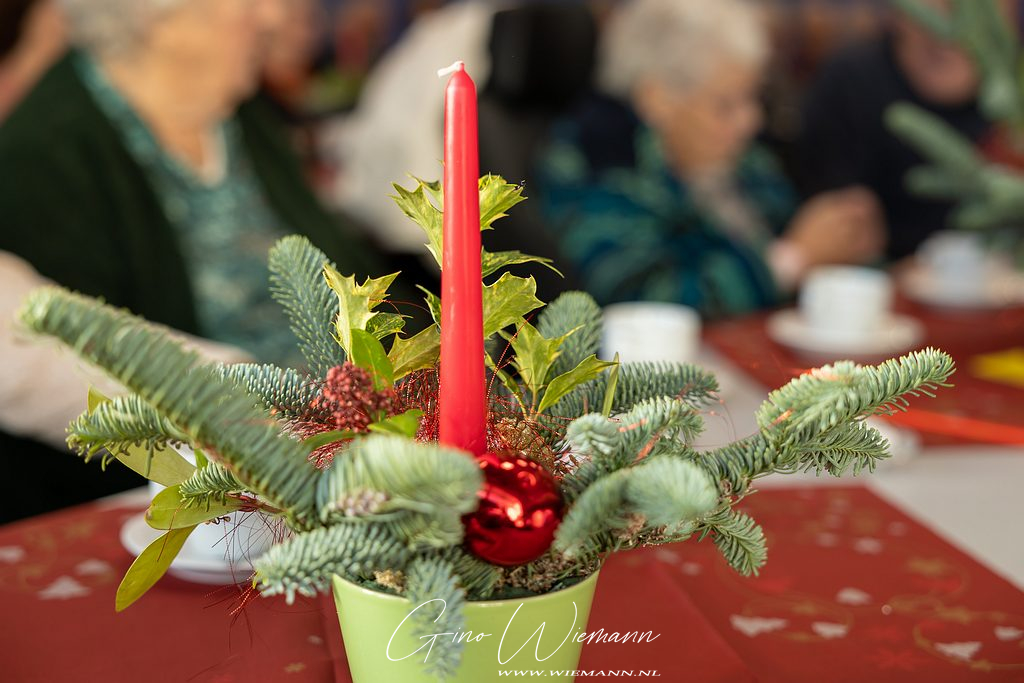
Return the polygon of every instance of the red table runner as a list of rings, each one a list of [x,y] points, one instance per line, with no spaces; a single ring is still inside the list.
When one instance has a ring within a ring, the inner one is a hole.
[[[692,683],[859,682],[1024,681],[1024,594],[869,491],[858,488],[766,489],[742,503],[766,527],[772,558],[759,579],[744,579],[729,571],[709,541],[616,555],[603,570],[589,630],[651,630],[662,635],[652,643],[586,645],[580,670],[658,670],[661,680]],[[235,587],[220,589],[186,583],[169,577],[123,614],[113,613],[114,590],[132,558],[118,543],[118,529],[138,510],[90,505],[0,528],[0,680],[21,683],[61,681],[250,683],[254,681],[341,682],[349,681],[331,600],[302,601],[289,608],[281,599],[254,599],[236,619],[229,614],[239,595]]]
[[[925,326],[926,336],[921,346],[935,346],[949,353],[957,361],[958,369],[952,379],[956,390],[941,391],[934,399],[912,401],[913,411],[890,418],[896,423],[919,432],[927,444],[980,443],[1024,445],[1024,390],[1004,383],[988,381],[971,374],[971,359],[978,355],[1024,346],[1024,307],[991,312],[938,312],[907,302],[901,302],[897,310],[918,319]],[[766,332],[765,323],[769,315],[764,313],[708,325],[705,339],[742,370],[769,389],[775,389],[806,370],[809,363],[772,340]]]

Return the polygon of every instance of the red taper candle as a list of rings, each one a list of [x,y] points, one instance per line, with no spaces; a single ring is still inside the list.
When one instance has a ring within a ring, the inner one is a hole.
[[[440,375],[439,398],[439,442],[480,455],[486,451],[486,398],[483,331],[480,218],[478,181],[479,175],[476,88],[461,62],[455,64],[445,94],[443,234]]]

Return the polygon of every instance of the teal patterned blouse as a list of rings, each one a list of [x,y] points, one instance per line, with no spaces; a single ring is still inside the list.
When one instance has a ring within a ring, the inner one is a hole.
[[[266,201],[257,178],[243,148],[240,127],[230,119],[217,131],[223,149],[224,173],[217,179],[207,182],[161,147],[150,130],[92,60],[80,53],[75,55],[75,66],[91,95],[121,134],[130,153],[142,167],[161,202],[165,214],[175,230],[188,268],[203,336],[244,349],[263,362],[290,364],[302,362],[284,313],[269,295],[268,249],[287,232]]]
[[[737,314],[776,304],[779,294],[761,253],[788,222],[796,205],[796,196],[767,151],[753,146],[736,167],[732,183],[757,226],[741,237],[696,198],[696,193],[673,174],[655,135],[619,103],[598,99],[584,106],[575,116],[557,123],[538,166],[539,196],[547,224],[555,231],[563,254],[574,266],[585,287],[601,304],[637,300],[669,301],[693,306],[709,317]]]

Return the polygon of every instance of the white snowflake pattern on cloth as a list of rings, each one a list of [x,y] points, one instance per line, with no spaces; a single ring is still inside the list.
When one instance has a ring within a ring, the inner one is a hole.
[[[817,545],[824,547],[834,547],[838,545],[839,537],[835,534],[828,532],[824,532],[817,535],[816,540]]]
[[[655,557],[660,561],[670,564],[677,564],[679,560],[679,556],[673,551],[666,548],[657,548],[654,553]]]
[[[994,630],[996,638],[1005,642],[1015,640],[1024,636],[1024,630],[1010,626],[997,626]]]
[[[815,622],[811,624],[811,630],[819,636],[825,639],[833,639],[845,637],[850,629],[847,625],[827,622]]]
[[[969,642],[943,643],[937,643],[934,649],[947,656],[964,661],[970,661],[981,648],[981,642],[971,641]]]
[[[112,572],[113,570],[110,564],[102,560],[96,559],[90,559],[79,563],[75,568],[75,572],[80,575],[102,575]]]
[[[731,625],[737,630],[749,637],[754,637],[763,633],[768,633],[779,630],[785,627],[788,623],[787,619],[775,618],[768,618],[737,615],[731,615],[730,620]]]
[[[86,596],[90,593],[89,589],[81,584],[75,579],[69,576],[60,577],[47,587],[38,593],[38,597],[43,600],[60,599],[68,599]]]
[[[27,554],[23,547],[17,546],[4,546],[0,548],[0,562],[13,564],[21,561]]]
[[[693,562],[685,562],[680,565],[680,572],[689,576],[696,576],[702,573],[703,569],[699,563]]]
[[[907,534],[908,527],[905,523],[901,522],[893,522],[888,525],[887,530],[890,535],[897,536],[902,536]]]
[[[855,606],[869,604],[872,600],[870,595],[856,588],[850,587],[845,587],[836,594],[835,600],[840,603]]]
[[[319,646],[324,644],[324,639],[316,634],[308,636],[307,640],[310,644]]]
[[[882,552],[883,548],[883,544],[879,539],[865,537],[857,539],[854,542],[853,547],[856,552],[864,554],[878,554]]]

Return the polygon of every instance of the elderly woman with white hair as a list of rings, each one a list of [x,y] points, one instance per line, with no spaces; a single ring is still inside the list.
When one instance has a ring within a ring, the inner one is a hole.
[[[317,203],[269,107],[255,98],[265,40],[284,15],[281,0],[60,0],[75,48],[57,61],[0,127],[0,222],[0,277],[19,284],[3,291],[23,291],[27,281],[48,279],[123,307],[179,331],[226,343],[260,360],[290,362],[296,345],[281,310],[268,296],[267,250],[280,236],[303,233],[348,272],[381,272],[370,250],[344,231]],[[55,385],[47,350],[16,355],[7,322],[16,303],[1,295],[3,371],[0,383],[0,448],[15,471],[0,492],[16,515],[90,496],[126,483],[112,473],[88,483],[93,474],[71,457],[32,457],[55,428],[33,421],[33,415],[51,415],[61,410],[25,410],[32,402],[85,403],[81,382],[70,376],[64,386]]]
[[[540,194],[550,226],[558,232],[564,255],[575,263],[588,289],[602,302],[645,299],[674,301],[696,307],[709,316],[728,315],[773,305],[817,263],[867,263],[879,255],[884,241],[872,195],[857,188],[821,196],[798,211],[794,194],[769,153],[752,141],[763,120],[758,91],[768,54],[768,40],[757,11],[744,0],[629,0],[610,18],[602,42],[600,83],[610,96],[590,98],[574,116],[556,125],[540,165]]]

